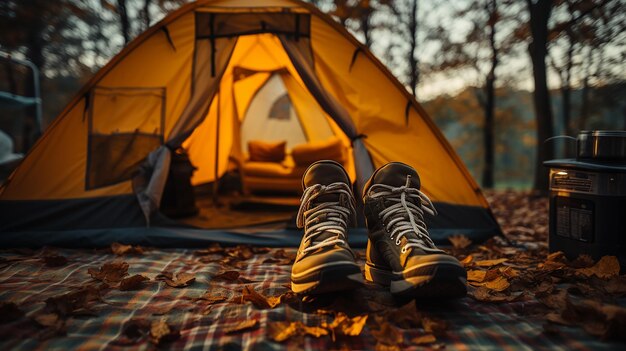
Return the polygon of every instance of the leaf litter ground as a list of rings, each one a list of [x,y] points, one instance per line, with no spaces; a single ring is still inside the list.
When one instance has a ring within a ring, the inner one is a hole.
[[[132,347],[148,349],[158,347],[214,346],[220,348],[298,349],[302,348],[402,350],[409,349],[461,349],[469,347],[517,347],[612,348],[626,338],[626,276],[620,275],[619,264],[614,257],[607,256],[596,262],[586,255],[570,261],[561,253],[549,253],[547,247],[547,200],[529,193],[503,192],[487,194],[505,235],[476,246],[461,232],[451,238],[448,250],[462,261],[468,272],[468,297],[457,301],[429,301],[397,300],[382,288],[371,286],[349,293],[304,297],[293,294],[289,288],[289,274],[296,250],[241,246],[225,248],[217,245],[198,250],[160,250],[116,243],[106,250],[19,249],[1,251],[0,256],[0,345],[3,349],[43,347],[118,348]]]

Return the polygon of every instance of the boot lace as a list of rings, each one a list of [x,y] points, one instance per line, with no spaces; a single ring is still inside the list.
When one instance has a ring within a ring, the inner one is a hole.
[[[391,233],[390,238],[395,241],[396,245],[400,246],[402,237],[406,237],[406,242],[402,248],[402,253],[405,253],[409,248],[414,247],[421,249],[427,252],[444,252],[436,248],[435,244],[429,236],[426,224],[424,220],[424,212],[434,216],[437,212],[431,200],[423,193],[419,189],[410,187],[410,182],[411,176],[407,175],[406,185],[399,187],[394,187],[383,184],[375,184],[371,186],[368,196],[373,199],[381,198],[395,203],[381,211],[379,215],[385,225],[387,231]],[[410,236],[407,234],[415,234]]]
[[[350,221],[355,219],[355,201],[350,188],[346,183],[341,182],[337,182],[326,185],[317,184],[306,188],[301,199],[301,205],[297,215],[297,219],[296,223],[299,228],[305,228],[304,241],[314,244],[307,247],[302,251],[305,254],[311,251],[324,247],[332,246],[336,244],[343,244],[347,245],[347,228]],[[313,207],[309,208],[314,200],[325,194],[338,194],[339,201],[321,201]],[[327,233],[336,234],[336,236],[330,236],[316,243],[315,240],[321,233]],[[348,198],[347,204],[341,204],[342,198]]]

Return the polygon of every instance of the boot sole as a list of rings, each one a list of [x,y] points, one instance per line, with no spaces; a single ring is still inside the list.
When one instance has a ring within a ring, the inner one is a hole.
[[[361,270],[357,264],[347,264],[345,265],[338,265],[321,268],[305,276],[301,277],[297,281],[291,280],[291,288],[294,293],[301,294],[320,294],[339,291],[352,290],[361,287],[365,284]]]
[[[370,282],[388,287],[393,295],[404,297],[426,298],[449,299],[463,298],[467,293],[466,282],[467,273],[464,268],[460,265],[448,262],[430,262],[422,264],[418,267],[411,267],[411,271],[418,270],[418,275],[404,277],[403,272],[398,273],[382,269],[366,263],[365,268],[365,279]]]

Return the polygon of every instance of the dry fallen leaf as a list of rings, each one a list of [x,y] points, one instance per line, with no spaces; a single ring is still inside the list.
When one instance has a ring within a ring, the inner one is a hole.
[[[212,295],[208,293],[207,293],[202,296],[202,297],[198,298],[205,301],[209,304],[215,304],[223,302],[227,300],[228,298],[227,296],[221,295]]]
[[[180,337],[180,332],[174,329],[167,323],[166,319],[160,319],[152,322],[150,328],[150,336],[151,340],[154,344],[159,345],[176,340]]]
[[[281,321],[277,322],[270,322],[268,325],[268,334],[269,338],[276,342],[282,342],[288,339],[297,334],[298,330],[298,322],[286,322]]]
[[[281,321],[277,322],[270,322],[268,325],[268,335],[271,340],[278,342],[282,342],[294,336],[310,336],[318,338],[325,335],[328,335],[329,331],[322,327],[308,326],[299,321],[293,322],[286,322]]]
[[[46,306],[44,310],[47,313],[54,313],[58,315],[62,318],[76,313],[82,310],[88,311],[93,303],[101,300],[100,294],[100,290],[93,286],[85,286],[83,288],[64,294],[48,298],[45,302]]]
[[[436,338],[434,335],[430,334],[425,334],[414,338],[410,341],[414,344],[420,345],[424,345],[431,344],[436,342]]]
[[[175,275],[171,273],[167,272],[163,272],[155,277],[155,280],[164,281],[167,285],[171,287],[178,288],[186,287],[192,284],[195,280],[195,274],[191,273],[178,273]]]
[[[253,257],[254,257],[254,253],[249,245],[237,245],[236,247],[228,248],[225,249],[225,253],[229,256],[237,260],[247,260]]]
[[[233,296],[229,301],[230,303],[237,304],[244,304],[244,302],[243,295],[235,295],[237,296]]]
[[[498,269],[502,276],[503,276],[507,278],[514,278],[519,276],[519,271],[511,267],[501,267]]]
[[[249,320],[245,320],[231,327],[225,329],[225,334],[230,334],[253,330],[258,328],[258,320],[251,319]]]
[[[279,249],[278,251],[277,249],[273,255],[273,258],[282,260],[278,263],[280,264],[288,264],[286,265],[292,264],[296,257],[296,256],[295,252],[287,252],[287,251],[283,249]]]
[[[564,253],[560,251],[549,254],[544,261],[538,264],[538,268],[544,271],[554,271],[563,269],[567,267],[567,260]]]
[[[128,254],[131,255],[142,255],[144,252],[143,248],[139,246],[126,245],[115,242],[111,244],[111,252],[114,254],[119,256]]]
[[[379,342],[377,342],[375,346],[375,351],[400,351],[402,350],[400,346],[398,345],[389,345]]]
[[[547,314],[548,321],[555,323],[566,325],[575,325],[581,327],[589,334],[600,337],[603,339],[626,341],[626,308],[620,306],[603,304],[599,302],[590,300],[586,300],[576,303],[566,298],[565,303],[558,312]]]
[[[217,254],[225,254],[223,249],[219,243],[212,243],[207,249],[199,250],[194,251],[194,254],[200,256],[210,255]]]
[[[564,252],[560,251],[558,251],[556,252],[551,253],[546,257],[546,261],[561,262],[565,261],[566,259]]]
[[[375,318],[379,328],[377,329],[371,330],[371,333],[380,344],[393,347],[399,347],[403,341],[403,337],[401,332],[400,332],[394,327],[385,320],[381,318]]]
[[[463,235],[453,235],[449,237],[448,238],[448,239],[452,244],[455,249],[464,249],[468,247],[472,244],[472,242],[467,236]]]
[[[241,274],[237,271],[232,270],[230,271],[226,271],[216,275],[213,278],[213,280],[220,281],[231,281],[229,282],[237,281],[240,275]]]
[[[491,290],[498,291],[504,291],[511,285],[505,277],[501,275],[500,271],[496,269],[492,270],[485,271],[477,270],[472,270],[468,271],[468,281],[470,285],[478,287],[480,286],[485,287]]]
[[[548,307],[554,309],[560,310],[564,309],[569,299],[568,295],[566,290],[562,289],[558,289],[554,291],[546,294],[538,293],[535,294],[538,300]]]
[[[272,249],[268,247],[264,247],[252,246],[251,250],[252,250],[253,253],[258,254],[264,254],[270,252]]]
[[[490,270],[486,271],[482,270],[471,270],[467,271],[467,280],[471,283],[480,283],[493,280],[500,276],[500,271],[493,269],[495,270]],[[476,284],[479,285],[481,284]]]
[[[476,261],[473,263],[477,266],[484,267],[489,267],[499,265],[509,260],[506,258],[500,258],[502,259],[484,260]]]
[[[98,271],[89,267],[88,272],[92,278],[99,280],[107,284],[112,285],[120,282],[128,273],[129,264],[125,262],[113,261],[115,262],[109,262],[102,265]]]
[[[53,313],[41,313],[43,314],[38,314],[34,316],[34,320],[40,325],[46,327],[54,327],[58,325],[58,323],[62,322],[60,318],[57,314]]]
[[[508,302],[516,301],[520,299],[524,296],[524,292],[516,292],[509,295],[498,293],[485,287],[481,287],[468,289],[468,295],[478,301],[485,302],[497,303]]]
[[[154,308],[156,307],[151,307],[151,314],[157,316],[161,316],[169,314],[173,309],[174,309],[175,305],[167,305]]]
[[[510,284],[506,278],[501,276],[498,277],[494,279],[483,283],[483,287],[484,286],[489,289],[500,292],[505,290],[509,288]]]
[[[620,271],[620,266],[617,257],[613,256],[604,256],[593,266],[589,268],[582,268],[577,270],[577,273],[584,276],[589,277],[594,275],[602,279],[609,279],[618,276]]]
[[[300,324],[299,327],[303,335],[307,335],[312,336],[318,338],[325,335],[328,335],[328,330],[325,329],[320,327],[312,326],[307,326],[303,324]]]
[[[361,315],[350,318],[346,323],[341,324],[341,332],[345,335],[352,336],[356,336],[360,335],[367,320],[368,315]]]
[[[230,271],[226,271],[218,274],[213,277],[213,280],[216,281],[237,282],[242,283],[247,283],[254,282],[251,280],[241,276],[241,274],[237,271],[232,270]]]
[[[436,336],[441,337],[446,336],[448,328],[448,323],[443,320],[430,317],[424,317],[422,320],[422,325],[425,331]]]
[[[272,309],[276,307],[280,302],[280,297],[267,297],[259,293],[250,285],[245,285],[242,293],[242,297],[243,301],[249,301],[253,303],[257,308],[264,309]]]
[[[124,291],[138,290],[139,289],[143,286],[143,282],[148,280],[150,279],[142,275],[133,275],[133,276],[126,278],[122,279],[120,283],[119,290]]]
[[[356,336],[360,335],[369,315],[363,315],[357,316],[350,318],[345,313],[339,312],[335,317],[333,321],[329,324],[325,322],[320,326],[325,330],[330,331],[332,340],[335,341],[337,336],[341,335],[350,336]]]
[[[468,271],[467,272],[467,281],[472,282],[483,282],[485,278],[486,274],[486,271],[480,270],[470,270]]]
[[[469,255],[464,258],[464,259],[460,261],[463,265],[465,267],[466,267],[472,264],[474,259],[472,255]]]
[[[622,296],[626,295],[626,276],[619,276],[613,278],[606,282],[602,289],[608,293],[613,294],[617,296]]]

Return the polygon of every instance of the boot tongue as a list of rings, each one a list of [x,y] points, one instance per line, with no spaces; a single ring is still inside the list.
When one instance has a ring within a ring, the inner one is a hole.
[[[307,169],[303,178],[303,183],[305,188],[316,184],[327,185],[338,182],[350,183],[348,176],[340,165],[332,161],[322,161],[313,164]]]
[[[306,171],[303,177],[303,186],[306,188],[317,184],[324,185],[328,185],[339,182],[348,184],[348,186],[351,184],[348,176],[342,166],[333,161],[320,161],[311,165]],[[311,204],[311,208],[323,202],[340,202],[340,193],[325,193],[316,198]],[[328,238],[333,238],[337,236],[337,234],[329,232],[322,232],[313,239],[313,242],[316,243]],[[320,220],[324,220],[321,216]]]
[[[395,187],[405,186],[407,182],[407,176],[410,174],[409,187],[419,189],[421,185],[419,176],[413,168],[403,163],[397,162],[391,162],[376,171],[366,186],[366,193],[370,186],[374,184],[383,184]]]
[[[350,185],[350,181],[348,176],[342,167],[334,161],[321,161],[313,164],[307,169],[303,177],[303,186],[306,188],[317,184],[324,185],[340,182]],[[320,196],[316,199],[315,203],[330,201],[334,202],[339,201],[339,194],[333,193],[335,194],[325,194]]]

